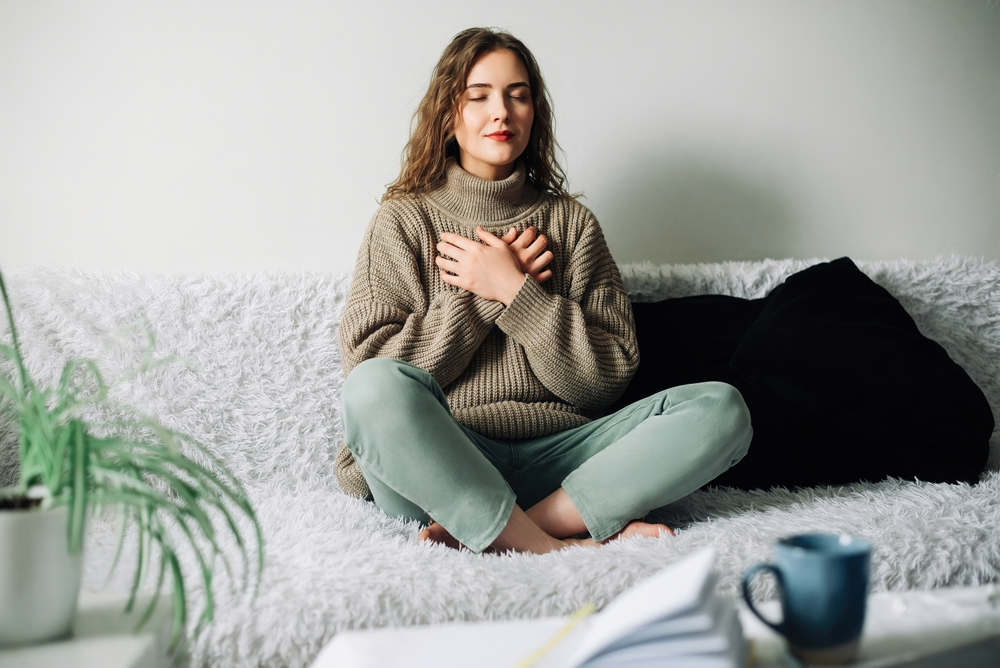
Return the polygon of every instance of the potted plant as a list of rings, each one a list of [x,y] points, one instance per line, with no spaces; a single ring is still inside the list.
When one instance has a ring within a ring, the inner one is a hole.
[[[13,429],[18,439],[19,483],[0,492],[0,645],[36,642],[69,634],[80,582],[81,554],[88,514],[117,511],[122,528],[113,571],[128,533],[134,534],[138,553],[126,611],[134,608],[139,590],[149,576],[155,577],[154,594],[139,622],[141,627],[153,612],[163,587],[170,583],[173,607],[171,650],[177,649],[190,619],[189,594],[196,581],[204,590],[204,603],[192,627],[191,640],[213,619],[213,572],[220,561],[234,583],[258,585],[264,560],[260,524],[241,484],[204,445],[112,400],[97,364],[91,360],[68,360],[56,385],[40,387],[26,368],[6,286],[0,273],[0,283],[11,343],[0,343],[0,400],[0,431]],[[146,356],[136,375],[170,359],[153,361],[151,334]],[[232,544],[241,561],[238,574],[221,545]]]

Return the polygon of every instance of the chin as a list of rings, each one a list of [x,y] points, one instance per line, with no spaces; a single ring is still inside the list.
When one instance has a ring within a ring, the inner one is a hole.
[[[495,156],[488,161],[490,165],[497,168],[504,167],[512,165],[520,154],[509,154],[502,156]]]

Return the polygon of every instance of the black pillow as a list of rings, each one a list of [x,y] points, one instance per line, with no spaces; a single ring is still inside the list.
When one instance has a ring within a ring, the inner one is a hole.
[[[758,390],[841,442],[843,452],[817,452],[803,433],[804,465],[830,466],[829,482],[845,482],[844,478],[878,480],[889,476],[930,481],[976,481],[985,466],[995,419],[981,390],[939,344],[922,335],[899,301],[859,270],[849,258],[816,265],[791,276],[770,294],[765,309],[743,337],[732,358],[730,367]]]
[[[940,346],[922,335],[895,297],[869,279],[847,258],[813,266],[796,274],[761,300],[712,295],[633,304],[640,354],[640,367],[623,396],[608,410],[614,410],[663,389],[680,384],[713,380],[728,382],[740,390],[750,410],[755,435],[746,458],[711,483],[750,489],[781,485],[790,487],[880,480],[890,476],[947,482],[976,481],[986,462],[993,425],[991,409],[981,391]]]

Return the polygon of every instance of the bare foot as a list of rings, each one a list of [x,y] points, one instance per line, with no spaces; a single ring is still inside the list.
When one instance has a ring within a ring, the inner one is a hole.
[[[422,541],[429,541],[442,544],[450,548],[459,550],[468,549],[450,534],[443,526],[436,522],[432,521],[431,524],[418,533],[418,539]],[[482,554],[500,554],[511,551],[516,551],[512,548],[502,549],[495,545],[491,545],[483,550]],[[583,540],[568,539],[567,541],[556,541],[560,548],[549,548],[552,549],[558,549],[573,544],[585,544],[588,540],[593,546],[593,541],[589,539]]]
[[[610,537],[600,542],[596,542],[591,538],[565,538],[561,540],[569,546],[598,547],[612,541],[633,536],[641,536],[650,538],[654,538],[666,532],[673,536],[675,535],[674,531],[666,525],[647,523],[639,520],[635,520],[627,524],[622,530]]]
[[[602,544],[595,542],[591,537],[583,538],[576,538],[570,537],[568,538],[560,539],[568,546],[598,547]]]
[[[677,534],[669,527],[663,524],[655,524],[649,523],[639,520],[630,521],[620,532],[600,542],[603,544],[615,540],[636,536],[640,536],[650,538],[656,538],[665,532],[673,536]]]
[[[663,524],[653,524],[638,520],[631,521],[619,532],[599,543],[590,538],[571,538],[557,539],[550,536],[537,527],[519,507],[515,507],[507,526],[485,553],[504,553],[509,551],[530,552],[540,554],[572,546],[597,547],[614,540],[636,536],[655,538],[665,532],[675,535],[672,529]],[[468,549],[458,541],[442,525],[432,521],[430,525],[418,533],[418,539],[442,544],[453,549]]]
[[[443,544],[453,549],[462,549],[464,546],[458,541],[442,526],[436,522],[432,522],[431,524],[421,531],[418,535],[418,539],[422,541],[427,540],[437,543]]]

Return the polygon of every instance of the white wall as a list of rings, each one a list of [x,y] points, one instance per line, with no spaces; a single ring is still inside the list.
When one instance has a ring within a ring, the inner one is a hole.
[[[44,0],[0,0],[0,264],[66,264],[81,267],[170,271],[348,269],[385,184],[395,178],[411,115],[440,52],[453,34],[470,25],[507,27],[532,47],[552,90],[572,189],[584,191],[619,261],[689,262],[782,257],[930,258],[954,253],[1000,258],[1000,1],[920,1],[567,2],[452,0],[425,3],[378,0],[350,2],[236,0],[51,2]]]

